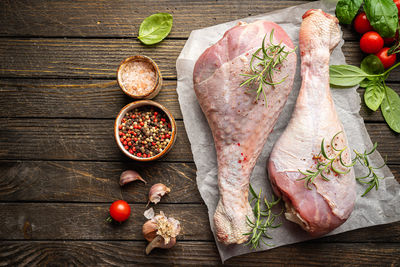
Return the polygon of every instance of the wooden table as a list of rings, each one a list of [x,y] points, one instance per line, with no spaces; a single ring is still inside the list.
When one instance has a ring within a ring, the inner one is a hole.
[[[198,192],[195,179],[196,171],[177,99],[175,62],[191,31],[195,29],[305,3],[301,0],[268,0],[142,1],[43,0],[33,1],[2,0],[0,4],[0,195],[0,265],[77,265],[174,264],[217,265],[220,260],[208,221],[207,210]],[[164,77],[164,88],[155,99],[171,110],[176,118],[179,129],[176,145],[167,157],[158,162],[147,164],[138,164],[125,157],[118,149],[113,138],[113,122],[119,110],[132,100],[122,93],[116,83],[116,69],[122,59],[135,54],[146,54],[158,62]],[[380,265],[395,266],[400,264],[400,223],[392,223],[278,248],[265,252],[236,257],[226,262],[231,265]],[[183,232],[176,247],[170,250],[156,250],[149,256],[144,255],[145,243],[140,229],[145,220],[143,216],[150,186],[159,181],[171,186],[172,192],[155,207],[180,220],[183,226]],[[387,127],[380,112],[370,112],[363,103],[360,111],[372,140],[379,142],[379,151],[388,157],[388,165],[400,181],[400,137]],[[139,26],[144,17],[157,12],[170,12],[174,18],[173,30],[166,40],[155,46],[144,46],[136,38]],[[120,226],[105,223],[110,203],[118,199],[127,200],[133,209],[133,216]],[[358,47],[358,36],[348,28],[344,28],[344,53],[349,64],[359,65],[363,56]],[[137,169],[149,183],[145,185],[139,182],[121,188],[118,184],[120,172],[127,169]],[[388,80],[388,85],[400,93],[400,70],[395,70]]]

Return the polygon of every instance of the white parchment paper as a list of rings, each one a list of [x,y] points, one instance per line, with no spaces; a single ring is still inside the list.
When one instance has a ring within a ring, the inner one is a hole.
[[[227,30],[236,25],[238,21],[233,21],[211,27],[193,31],[185,45],[177,61],[178,85],[177,89],[181,111],[197,169],[197,184],[201,195],[208,208],[211,229],[214,233],[213,216],[219,197],[217,181],[217,160],[211,131],[198,103],[193,88],[193,70],[195,62],[205,49],[217,42]],[[359,228],[388,223],[400,220],[400,186],[387,166],[377,171],[380,175],[386,177],[381,183],[378,191],[373,190],[365,197],[360,197],[366,187],[357,183],[357,191],[358,195],[355,208],[350,217],[343,225],[333,231],[329,235],[336,234]],[[360,105],[360,98],[355,87],[350,89],[332,89],[332,93],[339,116],[344,126],[351,147],[362,152],[366,149],[372,148],[372,143],[359,113]],[[258,193],[260,187],[267,196],[271,196],[272,192],[267,176],[266,165],[269,154],[274,144],[285,128],[291,116],[301,83],[300,71],[300,59],[299,57],[293,90],[258,160],[251,177],[251,183]],[[334,15],[336,1],[317,1],[306,4],[289,8],[258,16],[241,19],[241,21],[250,22],[260,19],[270,20],[280,25],[292,39],[294,44],[298,46],[298,35],[303,13],[309,9],[318,8]],[[258,251],[265,250],[284,245],[311,239],[311,237],[296,225],[286,220],[282,215],[280,219],[282,226],[270,232],[273,238],[269,243],[273,244],[273,247],[263,245]],[[225,246],[216,241],[222,261],[234,256],[252,252],[246,245]],[[332,54],[330,64],[345,64],[345,58],[341,49],[343,40]],[[377,151],[371,157],[372,164],[379,167],[384,161]],[[356,176],[362,176],[364,170],[356,165],[355,170]]]

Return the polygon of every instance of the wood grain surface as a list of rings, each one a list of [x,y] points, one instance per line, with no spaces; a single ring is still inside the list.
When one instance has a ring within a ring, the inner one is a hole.
[[[215,266],[221,263],[209,223],[207,209],[197,189],[196,169],[185,129],[176,91],[176,60],[192,30],[310,2],[301,0],[203,0],[167,0],[118,0],[114,1],[68,0],[0,1],[0,218],[0,266],[143,266],[178,265]],[[145,54],[157,62],[164,78],[163,88],[155,100],[166,106],[177,119],[178,129],[177,141],[171,152],[159,162],[141,163],[134,162],[125,157],[116,146],[113,135],[113,122],[120,109],[133,100],[121,92],[115,80],[117,67],[124,58],[136,54]],[[400,266],[400,221],[389,224],[360,229],[336,235],[232,258],[225,265],[234,266]],[[176,246],[169,250],[155,250],[149,257],[144,254],[145,243],[141,231],[150,186],[160,181],[173,189],[158,205],[151,205],[157,212],[162,211],[180,220],[183,229]],[[361,99],[360,113],[373,142],[378,142],[380,154],[387,157],[387,161],[396,179],[400,182],[400,136],[388,128],[380,111],[371,112]],[[158,45],[144,46],[137,38],[139,26],[144,18],[156,12],[170,12],[175,22],[170,35]],[[344,52],[348,64],[359,65],[363,57],[358,44],[359,37],[350,26],[343,26]],[[133,215],[122,225],[105,223],[110,203],[118,199],[129,201]],[[121,188],[118,183],[121,172],[128,169],[136,169],[148,183],[136,181]],[[388,85],[400,94],[400,69],[396,69],[388,78]],[[358,89],[362,100],[364,89]]]

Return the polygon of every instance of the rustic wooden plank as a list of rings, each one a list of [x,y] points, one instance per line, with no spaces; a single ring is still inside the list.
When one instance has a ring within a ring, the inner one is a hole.
[[[158,12],[170,12],[173,16],[174,22],[170,37],[187,38],[192,30],[215,25],[229,21],[239,19],[309,2],[300,0],[270,1],[266,4],[264,0],[256,0],[252,1],[230,0],[181,1],[177,0],[160,2],[156,0],[144,1],[126,1],[118,0],[111,3],[107,1],[60,1],[42,0],[33,2],[29,1],[0,1],[0,8],[3,12],[0,18],[0,25],[8,27],[0,27],[0,36],[68,36],[91,37],[96,36],[113,37],[136,37],[140,24],[145,17]]]
[[[69,8],[65,9],[66,1],[35,1],[35,3],[23,1],[6,1],[0,2],[0,10],[4,10],[0,19],[0,36],[55,36],[78,37],[137,37],[140,24],[145,17],[156,12],[170,12],[174,18],[173,28],[168,38],[187,38],[192,30],[211,26],[230,21],[266,13],[285,8],[306,3],[311,1],[297,0],[271,1],[267,4],[262,0],[256,0],[245,2],[238,0],[227,0],[217,1],[209,0],[200,2],[194,1],[181,1],[177,0],[164,2],[154,1],[115,1],[111,8],[107,2],[94,1],[68,1]],[[357,38],[357,33],[348,25],[342,25],[343,36],[346,40]],[[195,15],[192,10],[196,10]],[[8,27],[1,27],[3,25]]]
[[[152,185],[160,182],[165,184],[172,190],[169,194],[162,198],[161,203],[203,203],[197,188],[196,179],[196,168],[194,163],[169,163],[161,162],[146,164],[136,164],[132,162],[76,162],[54,161],[0,161],[0,201],[40,201],[105,202],[120,199],[136,203],[147,203],[149,190]],[[137,170],[148,183],[146,184],[136,181],[122,187],[119,186],[119,177],[122,172],[129,169]]]
[[[118,241],[109,242],[95,241],[43,241],[35,242],[13,241],[5,241],[0,248],[0,265],[5,266],[47,265],[56,266],[96,266],[147,265],[152,264],[182,266],[194,265],[199,266],[212,266],[221,265],[221,263],[216,246],[213,242],[178,242],[174,248],[167,250],[156,249],[147,257],[144,253],[145,242],[129,241],[124,242]],[[391,266],[396,266],[400,264],[399,258],[400,248],[398,244],[387,243],[383,244],[367,244],[363,243],[345,244],[324,244],[308,242],[276,248],[265,252],[253,253],[232,258],[225,262],[225,266],[260,266],[260,263],[270,266]]]
[[[3,126],[0,132],[0,159],[33,159],[50,160],[54,159],[65,160],[78,160],[127,161],[132,162],[120,151],[115,142],[113,131],[114,124],[114,120],[63,119],[19,119],[2,118],[0,122]],[[177,121],[177,125],[178,131],[176,143],[172,149],[161,161],[192,161],[192,155],[184,126],[182,121]]]
[[[143,216],[143,212],[147,209],[145,204],[135,204],[129,203],[131,207],[131,217],[124,223],[109,223],[105,221],[109,215],[109,203],[105,204],[91,204],[87,203],[81,204],[61,203],[0,203],[0,215],[5,216],[0,222],[0,239],[49,239],[114,240],[143,240],[142,230],[142,226],[147,219]],[[211,232],[208,219],[206,206],[202,204],[167,205],[163,204],[158,204],[153,208],[157,214],[162,211],[167,215],[175,218],[181,222],[182,230],[179,240],[210,240],[213,238]]]
[[[81,118],[105,118],[112,119],[116,117],[122,107],[135,100],[125,95],[117,84],[116,80],[69,80],[47,79],[43,80],[31,79],[4,79],[0,81],[0,116],[5,117],[28,117]],[[176,81],[172,81],[164,80],[161,92],[152,100],[159,102],[170,110],[176,119],[182,119],[176,91]]]
[[[168,79],[176,79],[176,60],[186,41],[187,40],[174,40],[168,39],[155,46],[147,47],[143,45],[136,39],[83,39],[47,38],[22,39],[20,38],[3,38],[0,44],[0,57],[2,60],[0,63],[0,77],[43,77],[66,78],[115,78],[118,65],[126,57],[136,54],[144,54],[154,59],[159,65],[162,75]],[[359,65],[364,55],[359,48],[358,42],[345,42],[343,49],[348,64]],[[400,67],[393,71],[388,80],[398,82],[400,81]]]
[[[133,100],[122,93],[115,81],[111,80],[84,80],[28,79],[0,79],[0,92],[2,96],[0,99],[0,116],[5,117],[26,117],[29,109],[29,117],[80,118],[106,118],[110,119],[115,118],[121,108]],[[166,106],[173,114],[176,119],[183,119],[179,106],[176,90],[177,82],[173,81],[164,80],[162,90],[154,100]],[[360,115],[366,120],[372,122],[383,122],[384,120],[380,111],[374,112],[368,109],[362,100]],[[400,83],[388,83],[388,85],[400,94]],[[358,91],[362,99],[365,90],[360,88]]]
[[[162,74],[164,78],[176,78],[175,62],[186,40],[167,40],[157,45],[149,47],[141,44],[138,40],[128,39],[66,39],[62,38],[50,39],[11,39],[5,38],[0,43],[0,57],[4,59],[0,63],[0,76],[13,77],[53,77],[58,78],[62,77],[107,78],[116,78],[116,70],[121,61],[127,57],[138,54],[143,54],[151,57],[159,66]]]
[[[156,183],[162,182],[172,189],[170,193],[161,199],[161,203],[195,203],[202,204],[203,202],[197,189],[196,178],[196,166],[192,163],[170,163],[162,162],[147,164],[137,164],[129,162],[81,162],[47,161],[0,161],[0,201],[42,201],[51,202],[55,201],[72,202],[109,202],[113,200],[120,199],[136,203],[146,203],[150,187]],[[118,183],[121,172],[128,169],[137,170],[148,183],[133,182],[121,188]],[[400,182],[400,165],[388,165],[399,182]]]
[[[131,217],[124,223],[110,224],[104,220],[109,216],[108,210],[111,203],[0,203],[0,214],[3,218],[0,222],[0,240],[18,240],[22,239],[39,240],[60,240],[64,239],[73,240],[143,240],[142,231],[142,226],[146,219],[142,213],[147,209],[145,204],[136,204],[129,202],[132,209]],[[178,240],[213,240],[208,219],[206,206],[202,204],[159,204],[154,207],[155,212],[164,211],[166,215],[178,219],[182,225],[182,233]],[[322,243],[337,242],[400,242],[400,222],[360,229],[321,239],[317,241]]]
[[[113,120],[73,119],[30,119],[28,120],[20,118],[0,118],[0,125],[4,125],[0,131],[0,159],[63,160],[83,160],[120,161],[130,161],[119,150],[115,142],[113,135]],[[387,125],[382,123],[365,124],[373,142],[378,142],[381,154],[386,155],[390,164],[400,164],[400,149],[398,135],[389,129]],[[177,140],[172,150],[161,160],[166,161],[193,161],[189,142],[182,121],[177,121],[178,133]]]

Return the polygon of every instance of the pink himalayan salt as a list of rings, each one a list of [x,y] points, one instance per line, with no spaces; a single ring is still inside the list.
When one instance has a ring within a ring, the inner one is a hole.
[[[139,96],[149,94],[154,87],[156,80],[156,73],[154,67],[150,63],[143,61],[131,61],[124,64],[122,71],[121,80],[123,85],[128,92],[133,95]]]

